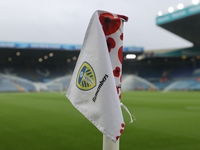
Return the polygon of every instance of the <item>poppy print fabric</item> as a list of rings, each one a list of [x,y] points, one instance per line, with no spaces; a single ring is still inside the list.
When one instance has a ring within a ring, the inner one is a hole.
[[[87,29],[82,47],[72,77],[69,88],[66,95],[74,107],[78,110],[92,123],[105,135],[109,138],[114,142],[118,140],[121,134],[123,133],[125,125],[122,114],[120,103],[121,93],[122,71],[122,67],[123,35],[123,28],[124,22],[128,21],[128,17],[104,11],[96,10],[92,16]]]

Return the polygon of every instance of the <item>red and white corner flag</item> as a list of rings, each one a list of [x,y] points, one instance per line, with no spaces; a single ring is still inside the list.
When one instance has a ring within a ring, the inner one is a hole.
[[[123,118],[120,104],[121,92],[122,68],[123,30],[123,23],[128,20],[128,17],[103,11],[96,11],[93,15],[90,21],[84,40],[80,54],[75,68],[73,74],[70,84],[69,88],[66,95],[73,105],[105,135],[109,138],[114,142],[116,142],[122,133],[124,129],[125,124]]]

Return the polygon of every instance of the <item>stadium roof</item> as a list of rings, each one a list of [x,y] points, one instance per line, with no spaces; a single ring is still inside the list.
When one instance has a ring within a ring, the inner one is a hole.
[[[82,46],[81,45],[77,45],[61,44],[55,44],[39,43],[26,43],[10,42],[0,42],[0,48],[4,48],[21,49],[37,49],[37,50],[41,49],[46,50],[44,49],[49,50],[65,50],[74,51],[78,50],[78,51],[80,50]],[[142,53],[144,50],[144,48],[142,47],[131,46],[127,47],[129,46],[124,46],[123,49],[124,52],[135,52]]]
[[[173,49],[167,50],[163,50],[151,51],[144,53],[147,59],[148,56],[149,57],[169,57],[167,58],[172,57],[197,57],[195,58],[200,59],[200,51],[198,47],[188,47],[190,48],[175,49],[171,50]]]
[[[43,62],[53,62],[51,61],[65,62],[69,60],[67,59],[73,59],[73,58],[78,56],[81,48],[81,45],[76,45],[56,44],[52,44],[32,43],[28,43],[0,42],[0,63],[2,62],[6,62],[12,60],[12,62],[23,62],[27,61],[32,62],[38,62],[39,58],[40,59],[46,60]],[[134,53],[135,55],[139,55],[144,52],[142,47],[137,47],[131,46],[133,47],[124,47],[123,51],[125,55],[129,53]],[[49,55],[53,55],[52,57]],[[44,59],[47,58],[49,59]]]
[[[191,6],[185,8],[185,9],[178,10],[171,13],[156,17],[156,24],[161,27],[183,38],[193,43],[194,45],[195,46],[200,47],[200,8],[200,4],[195,5]]]
[[[39,43],[27,43],[11,42],[0,42],[0,48],[12,48],[27,49],[51,49],[66,50],[79,50],[81,49],[81,45],[75,45],[59,44],[55,44]]]

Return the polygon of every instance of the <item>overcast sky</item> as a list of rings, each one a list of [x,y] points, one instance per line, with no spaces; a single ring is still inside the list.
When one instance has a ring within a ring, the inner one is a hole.
[[[128,16],[129,20],[124,27],[124,46],[140,46],[145,48],[146,50],[159,49],[178,48],[191,46],[193,44],[157,26],[156,25],[155,21],[158,11],[167,12],[168,7],[171,6],[176,7],[180,2],[187,6],[192,5],[191,0],[0,0],[0,41],[39,43],[73,44],[82,44],[89,21],[95,10],[103,10]]]

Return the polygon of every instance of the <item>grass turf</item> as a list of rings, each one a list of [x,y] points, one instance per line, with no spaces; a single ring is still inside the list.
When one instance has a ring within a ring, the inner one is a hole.
[[[67,99],[64,94],[56,93],[0,93],[0,150],[81,150],[102,150],[102,134],[86,119],[75,109]],[[126,124],[125,130],[122,135],[120,141],[120,150],[130,150],[134,149],[139,150],[200,150],[200,92],[171,92],[167,93],[155,92],[141,92],[124,92],[122,95],[122,100],[123,102],[135,116],[137,120],[133,124],[129,124],[129,115],[123,110],[124,117]]]

